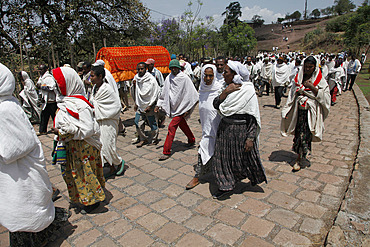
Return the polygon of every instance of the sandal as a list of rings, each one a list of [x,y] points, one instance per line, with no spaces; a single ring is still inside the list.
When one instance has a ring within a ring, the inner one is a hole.
[[[122,162],[117,172],[116,173],[117,176],[123,175],[126,170],[127,170],[128,166],[126,164],[125,166],[125,162],[123,159]]]
[[[301,168],[299,162],[297,161],[293,166],[293,172],[299,171]]]

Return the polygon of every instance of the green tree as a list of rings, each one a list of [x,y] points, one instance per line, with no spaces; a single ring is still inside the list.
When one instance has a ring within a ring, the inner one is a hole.
[[[351,17],[347,23],[346,30],[344,35],[345,39],[345,43],[347,44],[348,48],[358,54],[362,48],[369,45],[370,41],[370,32],[369,34],[370,26],[370,5],[366,5],[359,8]]]
[[[265,21],[265,19],[264,21],[260,15],[254,15],[252,18],[252,22],[257,26],[259,27],[263,25]]]
[[[286,19],[284,18],[279,18],[281,17],[277,18],[277,22],[280,23],[284,21]]]
[[[228,27],[227,25],[223,25],[220,30],[228,30],[226,42],[224,45],[225,53],[230,53],[230,55],[235,56],[244,56],[247,54],[256,47],[257,43],[257,39],[255,38],[255,34],[254,30],[246,23],[242,22],[236,26],[232,27]]]
[[[226,6],[226,11],[222,13],[222,15],[226,15],[226,17],[224,21],[224,24],[228,25],[232,25],[234,26],[238,25],[240,21],[239,18],[242,14],[241,10],[241,6],[239,2],[231,2],[227,8]]]
[[[301,17],[302,15],[298,10],[296,11],[289,16],[290,18],[288,19],[299,20]]]
[[[318,10],[317,8],[313,10],[310,15],[314,18],[319,18],[321,14],[319,8]]]
[[[329,6],[323,9],[321,9],[321,14],[325,16],[332,16],[334,13],[334,6]]]
[[[356,6],[351,0],[335,0],[334,3],[335,3],[333,7],[334,7],[334,11],[339,15],[341,15],[350,12],[357,7]]]

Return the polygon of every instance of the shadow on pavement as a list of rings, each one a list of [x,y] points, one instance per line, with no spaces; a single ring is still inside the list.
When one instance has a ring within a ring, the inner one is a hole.
[[[297,155],[293,152],[284,150],[280,150],[278,151],[274,151],[270,154],[269,159],[269,161],[278,162],[285,162],[289,164],[289,165],[293,165],[297,157]]]

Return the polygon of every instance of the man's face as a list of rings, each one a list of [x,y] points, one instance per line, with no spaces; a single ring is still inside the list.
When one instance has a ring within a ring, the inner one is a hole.
[[[170,69],[172,74],[176,76],[180,71],[180,69],[176,67],[171,67]]]
[[[247,64],[250,65],[252,61],[252,59],[253,58],[249,57],[247,59]]]
[[[179,55],[179,60],[183,60],[184,56],[183,58],[183,55]]]
[[[85,64],[84,66],[83,64],[82,69],[84,75],[88,73],[89,73],[90,69],[91,68],[88,68]]]
[[[207,68],[204,73],[204,81],[206,84],[207,85],[211,85],[214,79],[214,73],[212,69],[213,68]]]
[[[137,72],[139,76],[140,77],[144,76],[144,75],[146,72],[146,66],[143,64],[139,64],[137,67]]]
[[[153,70],[154,66],[154,64],[150,63],[152,64],[149,64],[147,65],[148,69],[148,71],[152,72],[151,71]]]
[[[219,73],[223,73],[226,63],[224,59],[218,59],[220,60],[216,60],[216,64],[217,72]]]

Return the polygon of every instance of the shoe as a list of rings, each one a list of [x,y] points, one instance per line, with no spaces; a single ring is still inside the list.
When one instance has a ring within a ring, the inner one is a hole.
[[[280,105],[276,105],[275,109],[276,107],[276,109],[280,109]]]
[[[133,145],[139,143],[140,141],[138,137],[132,139],[132,143]]]
[[[195,177],[186,185],[186,190],[189,190],[195,187],[199,184],[199,178]]]
[[[195,146],[195,142],[191,142],[193,143],[188,143],[184,146],[188,147],[192,147]]]
[[[99,207],[100,203],[101,202],[98,202],[92,205],[87,206],[83,206],[83,208],[80,212],[82,213],[80,214],[86,214],[90,213],[94,210]]]
[[[159,157],[159,161],[163,161],[166,160],[172,156],[169,154],[163,154],[163,155]]]
[[[296,172],[300,170],[301,168],[298,162],[296,162],[293,166],[293,172]]]
[[[122,162],[117,172],[116,173],[117,176],[123,175],[124,173],[128,168],[128,167],[129,166],[125,165],[125,161],[123,159]]]
[[[36,132],[37,136],[46,135],[48,133],[46,132]]]
[[[139,148],[149,143],[148,142],[147,140],[143,140],[145,141],[141,141],[135,146],[138,148]]]
[[[219,190],[217,191],[212,195],[213,199],[220,199],[225,196],[232,192],[233,191],[225,191]]]
[[[157,140],[153,140],[152,143],[148,144],[148,146],[150,146],[157,145],[160,141],[162,139],[155,139]]]
[[[52,187],[53,190],[52,199],[53,202],[57,200],[55,199],[57,199],[59,194],[60,194],[60,190],[56,188]]]

